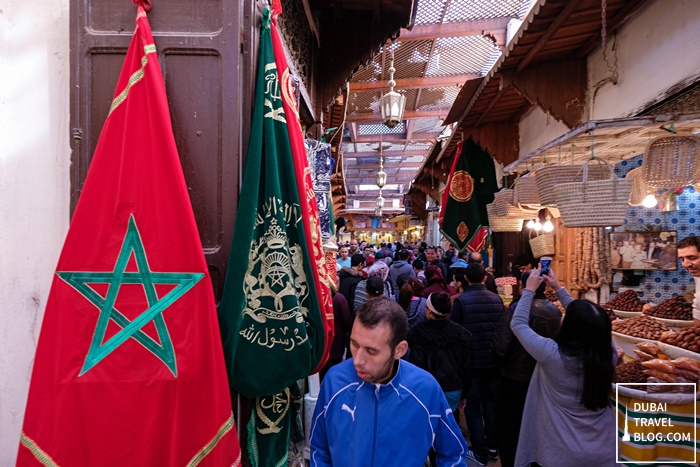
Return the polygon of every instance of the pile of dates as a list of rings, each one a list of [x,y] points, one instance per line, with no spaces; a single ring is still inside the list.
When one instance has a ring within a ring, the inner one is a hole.
[[[694,352],[700,352],[700,326],[691,326],[693,327],[684,328],[677,332],[664,333],[660,340],[661,342],[688,350]]]
[[[688,302],[683,296],[676,296],[659,304],[659,305],[651,307],[644,307],[644,313],[650,316],[667,319],[678,320],[692,320],[692,303]]]
[[[667,326],[653,318],[643,315],[641,316],[624,320],[617,320],[612,323],[612,330],[618,333],[639,338],[654,340],[659,340],[662,334],[671,330]]]
[[[606,308],[625,311],[641,312],[643,307],[646,303],[638,298],[637,293],[633,290],[627,290],[618,294],[604,306]]]

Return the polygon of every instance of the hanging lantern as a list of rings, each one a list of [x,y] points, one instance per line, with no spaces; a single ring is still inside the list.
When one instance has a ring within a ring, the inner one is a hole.
[[[381,192],[378,198],[377,197],[376,206],[379,208],[383,208],[384,206],[385,199],[382,197]]]
[[[396,83],[394,80],[394,74],[395,70],[394,65],[394,53],[392,48],[391,54],[391,58],[389,70],[389,92],[383,94],[380,99],[380,105],[382,121],[389,128],[393,128],[402,121],[405,105],[406,96],[394,91],[394,87]]]
[[[386,172],[384,172],[383,167],[383,160],[382,143],[380,143],[380,158],[379,160],[380,164],[380,168],[376,175],[376,184],[380,190],[380,197],[381,195],[381,189],[385,186],[386,182],[387,176]]]

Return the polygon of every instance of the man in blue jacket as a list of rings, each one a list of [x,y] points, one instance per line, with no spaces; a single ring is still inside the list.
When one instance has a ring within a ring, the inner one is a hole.
[[[401,359],[408,349],[407,338],[408,324],[405,312],[396,302],[382,297],[368,302],[359,310],[352,329],[350,344],[353,357],[331,368],[324,378],[311,425],[310,460],[311,467],[322,466],[422,466],[431,447],[436,451],[436,466],[466,466],[465,458],[468,449],[439,384],[429,373]]]
[[[459,276],[465,291],[455,299],[452,309],[450,319],[466,328],[472,335],[470,346],[470,364],[472,385],[466,396],[465,417],[470,435],[471,447],[468,457],[480,465],[486,465],[489,459],[498,459],[496,418],[493,396],[497,390],[498,375],[491,353],[491,343],[498,323],[505,311],[501,297],[485,288],[485,269],[480,263],[469,263],[463,276]]]

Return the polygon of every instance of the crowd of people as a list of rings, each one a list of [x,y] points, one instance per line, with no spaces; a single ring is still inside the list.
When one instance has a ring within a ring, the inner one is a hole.
[[[480,466],[500,457],[501,466],[548,466],[614,465],[616,435],[612,409],[608,400],[617,354],[612,344],[609,318],[599,306],[586,300],[574,300],[558,282],[553,270],[546,276],[526,262],[520,266],[520,298],[507,308],[496,291],[494,278],[485,270],[480,253],[458,253],[452,245],[446,252],[432,245],[368,245],[352,240],[338,249],[339,288],[333,299],[342,305],[336,308],[336,333],[329,362],[323,372],[322,385],[311,427],[311,466],[407,465],[464,466],[467,459]],[[565,317],[543,294],[548,285],[567,310]],[[462,416],[467,427],[465,435],[458,425]]]

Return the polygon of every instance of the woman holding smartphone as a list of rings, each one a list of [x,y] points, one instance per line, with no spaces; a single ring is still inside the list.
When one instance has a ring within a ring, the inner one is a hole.
[[[618,359],[611,340],[611,325],[607,314],[596,304],[587,300],[574,300],[558,282],[552,269],[545,275],[538,269],[531,272],[511,322],[511,328],[525,349],[537,362],[528,391],[518,445],[515,466],[525,467],[538,464],[545,467],[616,466],[615,444],[617,437],[615,420],[609,397],[614,376],[614,362]],[[559,334],[553,339],[542,337],[529,327],[529,313],[535,292],[543,280],[553,289],[566,311]]]

